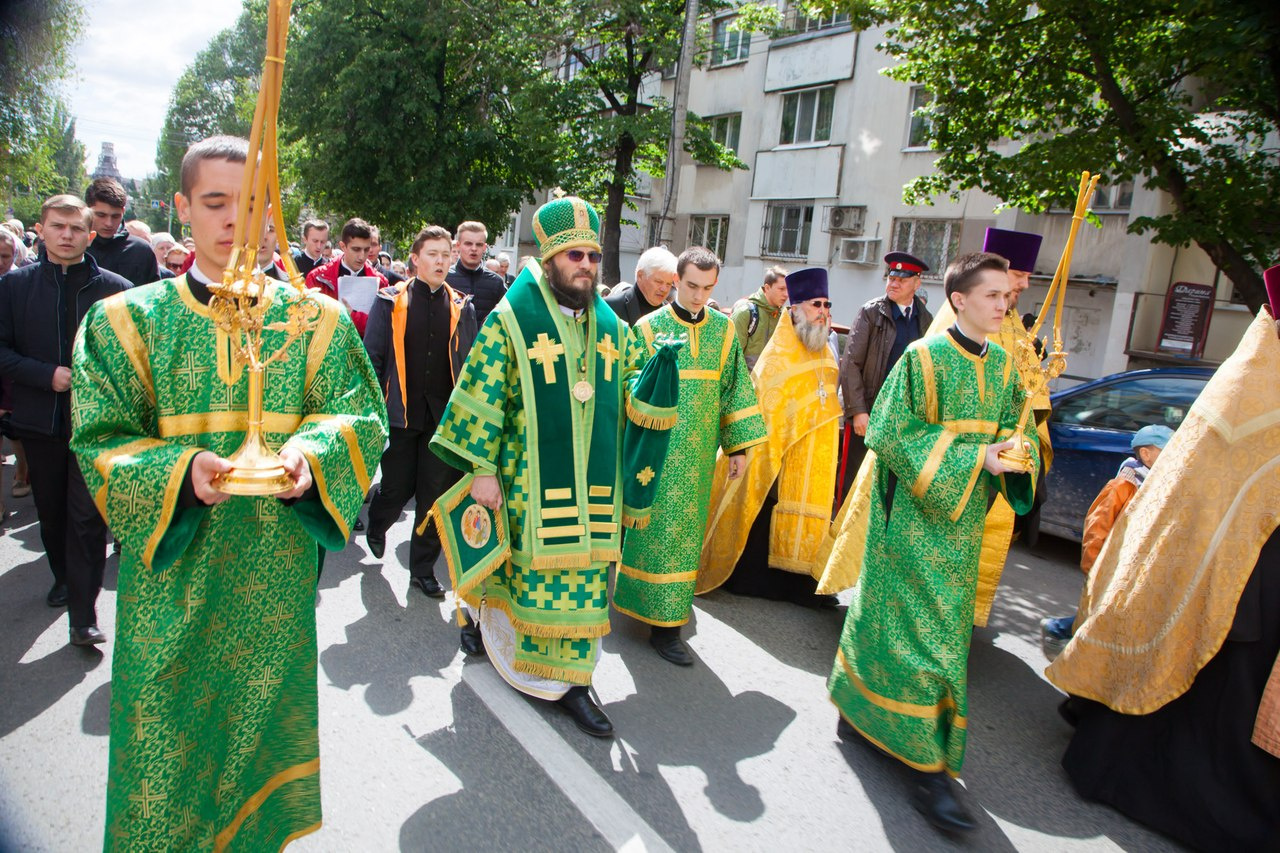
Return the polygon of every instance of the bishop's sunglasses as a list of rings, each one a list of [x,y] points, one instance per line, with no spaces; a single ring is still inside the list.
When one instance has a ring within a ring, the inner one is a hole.
[[[816,308],[829,309],[832,307],[832,302],[828,300],[813,299],[808,301],[808,304]]]
[[[598,264],[602,259],[602,253],[595,251],[586,251],[579,249],[568,249],[565,253],[571,263],[580,263],[585,257],[593,264]]]

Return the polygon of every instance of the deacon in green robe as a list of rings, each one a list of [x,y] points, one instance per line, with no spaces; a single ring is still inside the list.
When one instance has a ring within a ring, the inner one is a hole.
[[[841,714],[841,737],[862,737],[921,773],[916,804],[932,823],[948,830],[971,828],[972,821],[952,796],[947,774],[958,775],[963,762],[968,725],[967,663],[985,515],[990,492],[999,491],[1019,512],[1031,506],[1034,485],[1031,475],[1012,473],[996,456],[1010,446],[1026,397],[1015,372],[1004,371],[1008,353],[984,337],[1000,325],[1008,283],[1006,262],[994,255],[980,253],[959,258],[946,273],[948,298],[966,306],[949,332],[921,339],[908,347],[877,398],[866,437],[867,447],[876,454],[867,538],[860,575],[850,603],[828,688]],[[1037,448],[1034,422],[1022,433],[1034,463]]]
[[[612,735],[612,724],[587,693],[603,636],[608,632],[607,566],[619,558],[622,524],[644,524],[648,504],[627,496],[656,490],[662,460],[624,450],[622,439],[627,419],[668,430],[675,411],[657,410],[635,398],[630,387],[638,374],[640,350],[625,325],[595,292],[600,253],[598,213],[581,199],[566,196],[547,203],[534,214],[534,232],[542,252],[542,264],[528,264],[481,327],[430,445],[445,461],[474,476],[470,496],[493,511],[504,511],[511,555],[478,584],[474,577],[460,587],[471,616],[463,631],[463,648],[472,654],[484,649],[503,678],[523,693],[560,703],[584,732],[597,736]]]
[[[290,459],[305,458],[314,485],[295,500],[230,496],[210,507],[201,498],[195,469],[209,458],[230,456],[245,438],[249,377],[210,319],[208,286],[222,230],[207,227],[213,201],[235,209],[247,143],[222,137],[193,145],[196,179],[179,208],[197,241],[198,262],[187,275],[134,289],[94,305],[84,319],[74,354],[72,447],[100,511],[121,543],[111,698],[105,848],[109,850],[273,850],[318,827],[321,817],[317,715],[315,602],[317,542],[330,550],[343,547],[388,433],[382,396],[359,337],[341,305],[322,296],[319,323],[290,345],[288,359],[269,366],[264,382],[265,439]],[[282,301],[297,294],[284,284],[272,286],[268,324],[287,319]],[[275,352],[285,341],[283,332],[265,331],[264,352]]]
[[[662,657],[678,665],[691,666],[695,659],[680,636],[680,627],[689,621],[707,520],[718,448],[730,457],[729,479],[736,479],[746,471],[746,450],[767,440],[764,422],[733,326],[726,316],[706,306],[719,275],[720,262],[712,251],[693,246],[677,258],[677,300],[640,320],[633,332],[648,357],[662,340],[688,339],[678,356],[680,372],[679,406],[666,462],[668,474],[660,482],[650,525],[627,533],[612,601],[617,610],[652,626],[650,643]]]

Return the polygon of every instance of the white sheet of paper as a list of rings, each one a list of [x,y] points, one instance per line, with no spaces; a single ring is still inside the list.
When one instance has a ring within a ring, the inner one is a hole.
[[[371,310],[382,282],[378,278],[370,276],[351,276],[343,275],[338,278],[338,295],[340,300],[344,301],[350,306],[351,310],[368,314]]]

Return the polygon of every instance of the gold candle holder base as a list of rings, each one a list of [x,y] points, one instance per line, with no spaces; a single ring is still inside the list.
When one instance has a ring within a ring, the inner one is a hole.
[[[214,478],[213,487],[226,494],[245,496],[267,496],[289,491],[294,485],[279,456],[266,445],[262,431],[262,395],[263,370],[259,368],[249,368],[249,406],[248,429],[243,443],[228,460],[232,466],[231,470]]]
[[[1013,448],[999,453],[998,458],[1003,464],[1018,472],[1029,474],[1035,470],[1034,458],[1024,448]]]

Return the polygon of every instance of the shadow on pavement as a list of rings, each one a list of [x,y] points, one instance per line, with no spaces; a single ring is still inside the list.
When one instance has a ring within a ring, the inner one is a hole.
[[[109,718],[111,695],[111,685],[109,680],[94,690],[86,700],[80,728],[84,734],[105,737],[109,735]]]
[[[811,609],[787,602],[736,595],[723,590],[717,590],[696,598],[696,606],[727,625],[779,661],[787,665],[824,678],[830,673],[835,651],[838,644],[846,613],[846,607]]]
[[[526,751],[489,712],[470,689],[460,682],[451,692],[454,724],[419,737],[416,743],[444,764],[458,779],[462,790],[428,801],[401,826],[400,850],[602,851],[612,849],[530,757]],[[477,804],[500,804],[500,809],[491,815],[477,811]]]
[[[3,695],[11,698],[0,703],[0,739],[50,708],[102,663],[103,655],[95,649],[83,649],[66,644],[40,659],[26,663],[19,663],[40,637],[53,626],[64,642],[66,638],[66,609],[47,607],[44,599],[53,578],[43,557],[11,568],[0,575],[0,620],[4,626],[0,633],[0,669],[4,674]],[[30,530],[38,543],[34,525]],[[22,701],[12,701],[12,697],[22,697]]]

